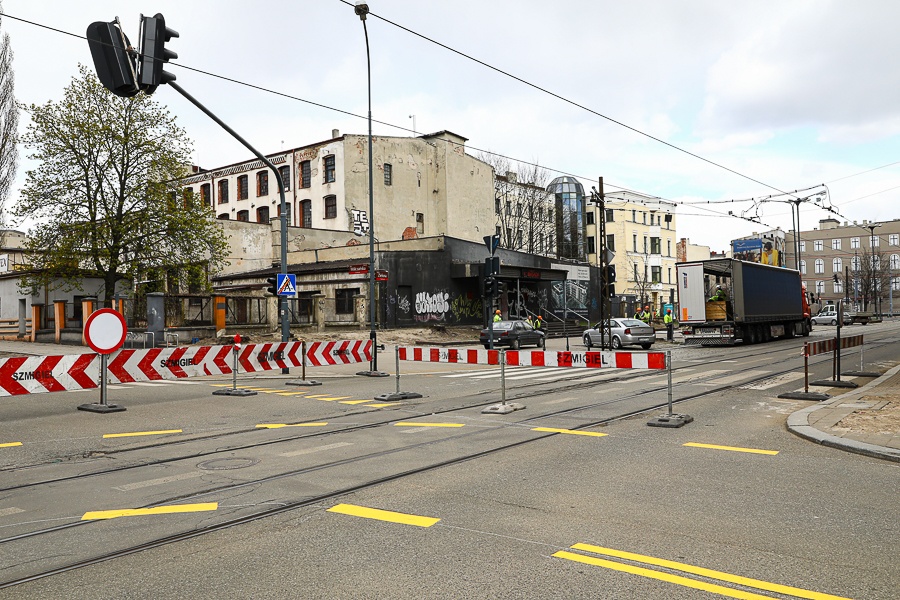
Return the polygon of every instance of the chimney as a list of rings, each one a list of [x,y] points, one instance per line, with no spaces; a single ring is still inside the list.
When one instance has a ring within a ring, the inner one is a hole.
[[[332,139],[334,139],[340,137],[340,133],[339,129],[332,129]]]

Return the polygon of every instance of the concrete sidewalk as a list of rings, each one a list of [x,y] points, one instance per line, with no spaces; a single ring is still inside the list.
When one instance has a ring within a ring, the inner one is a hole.
[[[900,401],[900,364],[876,379],[870,381],[861,387],[834,397],[798,411],[790,415],[787,422],[788,429],[796,435],[823,445],[869,456],[900,462],[900,418],[897,414],[897,405]],[[866,428],[855,427],[851,419],[854,415],[867,421]],[[846,419],[851,423],[840,423]]]

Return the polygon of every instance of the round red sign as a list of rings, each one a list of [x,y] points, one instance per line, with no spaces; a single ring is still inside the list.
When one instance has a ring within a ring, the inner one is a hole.
[[[127,331],[126,323],[122,314],[112,308],[102,308],[91,313],[84,325],[84,337],[91,349],[100,354],[109,354],[120,348],[124,343]]]

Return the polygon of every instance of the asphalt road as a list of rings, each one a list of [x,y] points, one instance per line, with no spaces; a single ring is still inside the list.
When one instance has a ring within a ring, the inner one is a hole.
[[[258,395],[242,398],[210,395],[229,379],[112,387],[111,400],[127,406],[126,412],[103,415],[75,411],[77,404],[96,401],[96,392],[61,393],[3,400],[0,442],[22,442],[21,446],[0,448],[0,581],[8,582],[111,552],[273,510],[270,516],[7,588],[0,596],[20,598],[600,598],[813,597],[894,598],[900,585],[896,564],[898,465],[807,443],[784,430],[787,415],[809,403],[776,398],[780,392],[803,387],[799,339],[743,348],[715,349],[673,347],[676,411],[692,415],[694,422],[678,430],[646,426],[667,400],[666,373],[644,371],[507,369],[507,398],[527,407],[508,415],[483,415],[480,408],[499,401],[500,383],[495,367],[403,362],[401,387],[426,397],[375,408],[371,397],[394,390],[394,378],[368,379],[353,375],[359,366],[310,371],[324,385],[307,389],[287,387],[283,377],[242,378],[240,384],[257,388]],[[867,326],[866,365],[880,369],[898,360],[897,325]],[[169,507],[155,514],[116,513],[86,518],[90,512]],[[812,378],[827,378],[831,362],[811,359]],[[379,367],[394,372],[381,354]],[[812,339],[829,333],[818,327]]]

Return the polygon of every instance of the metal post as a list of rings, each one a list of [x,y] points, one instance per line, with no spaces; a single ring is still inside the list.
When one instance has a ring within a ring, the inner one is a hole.
[[[506,351],[502,349],[499,354],[501,373],[501,405],[506,405],[506,390],[505,381]]]
[[[843,315],[839,310],[838,317],[839,320],[836,329],[835,367],[835,381],[840,381],[841,373],[841,332]]]
[[[233,390],[236,391],[237,375],[238,370],[239,366],[238,359],[238,348],[236,344],[233,348]]]
[[[107,394],[107,378],[108,354],[101,354],[101,371],[100,392],[101,390],[100,404],[103,408],[108,407]]]
[[[306,344],[305,340],[301,340],[301,379],[306,381]]]
[[[673,416],[673,400],[672,377],[672,366],[671,351],[666,351],[667,380],[668,394],[668,412],[669,416]]]
[[[808,346],[808,342],[804,342],[804,347],[803,353],[804,359],[804,379],[805,387],[804,392],[809,394],[809,384],[808,361],[809,353]]]
[[[396,373],[396,392],[399,396],[400,392],[400,359],[399,346],[395,345],[395,351]]]
[[[569,344],[569,339],[567,331],[566,319],[568,314],[567,295],[567,279],[563,279],[563,297],[564,301],[563,320],[563,326],[564,334],[566,338],[566,351],[569,352],[570,351]]]

